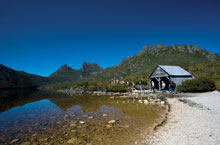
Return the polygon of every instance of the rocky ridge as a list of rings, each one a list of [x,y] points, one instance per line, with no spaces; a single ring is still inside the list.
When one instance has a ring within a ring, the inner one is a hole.
[[[179,51],[192,54],[195,53],[199,52],[200,53],[203,55],[207,55],[207,58],[210,60],[214,60],[218,58],[218,55],[210,52],[211,51],[205,50],[201,48],[196,45],[173,45],[169,46],[161,44],[157,45],[149,45],[145,46],[141,49],[142,50],[135,55],[139,56],[142,55],[148,52],[148,53],[152,53],[154,54],[161,53],[159,52],[164,50],[171,49],[175,50]]]
[[[82,65],[81,70],[80,68],[81,71],[86,73],[93,72],[98,72],[102,70],[102,68],[96,63],[92,63],[84,62]]]

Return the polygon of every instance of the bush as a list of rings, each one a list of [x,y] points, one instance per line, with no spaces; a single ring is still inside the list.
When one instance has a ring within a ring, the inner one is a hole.
[[[220,91],[220,81],[216,81],[215,85],[216,83],[216,90]]]
[[[118,84],[116,85],[109,85],[107,89],[107,91],[114,92],[126,92],[127,90],[125,86],[123,85]]]
[[[182,84],[177,87],[177,90],[183,92],[202,92],[211,91],[215,90],[215,85],[214,81],[211,80],[205,77],[200,77],[195,79],[189,80],[185,80],[187,81],[182,82]]]

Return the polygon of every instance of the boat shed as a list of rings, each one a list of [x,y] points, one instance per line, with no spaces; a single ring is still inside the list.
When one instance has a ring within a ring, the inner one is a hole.
[[[152,88],[152,83],[154,83],[154,88],[160,90],[161,90],[162,83],[163,81],[166,85],[165,89],[168,90],[171,84],[176,86],[181,84],[184,80],[191,79],[195,78],[194,77],[194,76],[182,68],[178,66],[159,65],[158,65],[153,71],[149,77],[150,79],[150,85]]]

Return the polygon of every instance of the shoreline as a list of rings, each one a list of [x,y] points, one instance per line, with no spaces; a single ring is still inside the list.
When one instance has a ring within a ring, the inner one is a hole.
[[[144,139],[142,140],[141,144],[165,145],[173,145],[171,144],[180,145],[190,144],[195,145],[220,144],[220,92],[214,91],[213,92],[203,93],[192,93],[180,94],[179,97],[169,98],[167,99],[167,103],[171,105],[171,109],[167,116],[167,120],[160,126]]]

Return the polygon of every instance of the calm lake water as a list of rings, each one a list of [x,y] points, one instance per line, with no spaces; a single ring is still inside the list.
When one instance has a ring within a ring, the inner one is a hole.
[[[31,90],[27,91],[0,91],[0,144],[21,144],[25,145],[34,144],[51,144],[102,145],[104,144],[109,145],[125,145],[134,144],[149,133],[155,124],[161,121],[161,117],[164,116],[165,111],[165,107],[157,104],[149,104],[147,105],[139,103],[138,100],[131,98],[111,98],[108,96],[90,96],[86,95],[82,96],[70,96],[65,94],[43,91],[36,91]],[[114,120],[112,124],[107,122]]]

